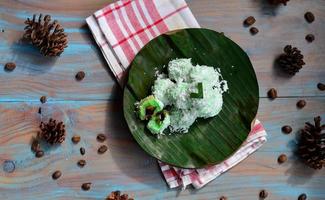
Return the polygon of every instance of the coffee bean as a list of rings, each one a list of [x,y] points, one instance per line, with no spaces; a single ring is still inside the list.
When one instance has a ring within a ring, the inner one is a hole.
[[[305,39],[309,42],[313,42],[315,40],[315,36],[313,34],[310,34],[306,35]]]
[[[256,27],[252,27],[251,29],[250,27],[250,31],[252,35],[254,35],[258,33],[259,31]]]
[[[283,133],[288,134],[292,132],[292,127],[287,125],[286,125],[284,126],[283,126],[281,130],[282,130]]]
[[[304,192],[303,194],[299,195],[298,200],[307,200],[307,196]]]
[[[73,140],[71,141],[75,144],[79,143],[81,138],[80,137],[79,135],[74,135],[71,140]]]
[[[41,107],[39,107],[38,112],[40,115],[42,111],[41,112]]]
[[[268,194],[269,193],[265,190],[261,190],[259,194],[259,197],[263,199],[267,198]]]
[[[84,167],[86,165],[86,161],[84,160],[79,160],[77,164],[79,165],[77,166]]]
[[[285,154],[281,154],[278,158],[278,163],[281,164],[287,161],[287,156]]]
[[[222,196],[218,199],[221,200],[227,200],[227,197],[223,196]]]
[[[325,84],[321,83],[318,83],[317,86],[319,90],[324,91],[325,89]]]
[[[42,104],[46,103],[47,99],[46,96],[42,96],[40,99],[40,101]]]
[[[82,190],[86,191],[90,190],[91,184],[90,182],[86,183],[83,183],[81,186]]]
[[[31,150],[34,152],[36,152],[40,150],[40,142],[39,144],[38,140],[34,139],[31,146]]]
[[[246,26],[250,26],[253,25],[256,21],[256,19],[252,16],[247,17],[244,21],[244,25]]]
[[[55,171],[52,175],[52,178],[55,180],[61,177],[62,174],[61,171],[57,170],[59,171]]]
[[[104,142],[106,140],[106,136],[103,134],[98,134],[97,136],[97,140],[100,142]]]
[[[273,100],[273,99],[277,98],[277,90],[273,88],[271,88],[268,92],[267,94],[269,98]]]
[[[305,108],[306,102],[305,100],[299,100],[296,105],[298,105],[296,106],[300,109],[302,109],[304,106]]]
[[[79,71],[76,75],[75,77],[77,81],[80,81],[84,79],[85,75],[86,74],[82,71]]]
[[[85,150],[82,146],[80,149],[80,154],[83,155],[85,154]]]
[[[8,62],[10,63],[6,63],[4,69],[7,71],[12,71],[16,68],[16,64],[12,62]]]
[[[304,16],[306,20],[308,23],[312,23],[315,19],[315,18],[314,14],[310,12],[306,12]]]
[[[37,158],[43,157],[44,155],[44,151],[40,150],[38,150],[35,155]]]
[[[102,154],[106,152],[108,148],[107,147],[106,145],[101,145],[103,146],[100,146],[98,150],[98,154]]]

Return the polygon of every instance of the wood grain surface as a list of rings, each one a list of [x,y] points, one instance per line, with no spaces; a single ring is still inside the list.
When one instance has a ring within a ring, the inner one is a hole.
[[[28,199],[32,200],[55,199],[102,199],[113,190],[122,190],[141,200],[181,199],[185,200],[192,199],[196,200],[217,199],[223,194],[231,200],[257,200],[260,189],[266,189],[269,193],[268,199],[281,200],[297,199],[299,194],[306,193],[311,200],[325,200],[325,170],[314,171],[303,165],[293,153],[296,146],[297,133],[305,121],[312,121],[314,116],[321,115],[325,121],[325,93],[316,88],[318,82],[325,82],[325,0],[291,0],[286,7],[282,6],[275,8],[268,5],[265,0],[186,0],[201,26],[225,33],[242,47],[249,55],[253,64],[259,81],[260,91],[260,104],[258,115],[268,133],[268,142],[259,150],[241,163],[200,190],[189,189],[184,191],[170,190],[165,183],[155,160],[147,155],[135,142],[126,126],[122,111],[121,92],[108,68],[85,23],[85,18],[112,1],[102,0],[56,0],[0,0],[0,200]],[[24,29],[23,21],[34,13],[45,13],[60,21],[69,35],[69,46],[59,59],[50,59],[42,57],[33,47],[20,41]],[[60,147],[54,148],[45,147],[45,157],[36,159],[30,149],[31,139],[36,135],[40,121],[46,120],[51,117],[64,121],[67,129],[67,139]],[[291,78],[286,77],[274,67],[274,59],[286,44],[291,44],[300,48],[305,56],[306,66],[295,76]],[[242,21],[252,14],[257,20],[255,25],[260,31],[257,35],[251,36],[248,28],[243,27]],[[103,155],[97,155],[97,148],[101,145],[96,140],[97,133],[106,133],[109,150]],[[280,97],[272,102],[266,98],[266,91],[272,87],[277,88]],[[84,157],[88,164],[82,169],[75,164],[82,157],[78,149],[83,146],[86,150]],[[315,23],[309,24],[303,18],[305,11],[312,11],[316,17]],[[8,62],[15,62],[18,67],[12,72],[6,72],[1,67]],[[288,136],[281,133],[281,127],[286,124],[292,125],[294,132]],[[74,75],[81,70],[86,71],[86,78],[81,82],[75,81]],[[288,161],[280,166],[277,162],[277,156],[282,153],[288,154]],[[298,110],[295,104],[300,99],[306,99],[307,105],[303,110]],[[307,33],[314,33],[317,39],[312,43],[307,43],[304,38]],[[62,177],[56,181],[52,181],[51,174],[58,169],[62,171]],[[79,188],[83,182],[92,182],[91,191],[83,191]],[[14,162],[15,170],[10,174],[5,164],[7,160]],[[75,146],[70,139],[75,134],[81,135],[81,142]],[[45,94],[49,100],[47,104],[41,104],[38,99]],[[42,106],[42,115],[37,113]]]

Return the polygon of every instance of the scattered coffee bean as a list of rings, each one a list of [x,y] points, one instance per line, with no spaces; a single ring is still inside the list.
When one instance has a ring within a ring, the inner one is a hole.
[[[281,130],[282,130],[283,133],[288,134],[292,132],[292,127],[287,125],[286,125],[284,126],[283,126]]]
[[[285,154],[281,154],[278,158],[278,163],[281,164],[287,161],[287,156]]]
[[[299,100],[296,105],[297,105],[298,108],[301,109],[306,106],[306,101],[304,100]]]
[[[16,64],[12,62],[8,62],[10,63],[6,63],[4,69],[7,71],[12,71],[16,68]]]
[[[37,158],[43,157],[44,155],[44,151],[40,150],[38,150],[35,155]]]
[[[250,31],[252,35],[254,35],[258,33],[259,31],[256,27],[252,27],[251,29],[250,27]]]
[[[85,148],[81,147],[80,150],[80,154],[83,155],[85,154]]]
[[[76,144],[80,142],[80,136],[78,135],[74,135],[71,140],[72,140],[73,143]]]
[[[321,83],[318,83],[317,86],[319,90],[324,91],[325,89],[325,84]]]
[[[304,16],[306,20],[308,23],[312,23],[315,19],[315,18],[314,14],[310,12],[306,12]]]
[[[40,150],[40,142],[39,144],[38,140],[34,139],[31,146],[31,150],[34,152],[36,152]]]
[[[42,104],[46,103],[47,99],[46,96],[42,96],[40,99],[40,101]]]
[[[298,200],[307,200],[307,196],[304,192],[303,194],[299,195]]]
[[[268,194],[268,192],[267,191],[263,189],[263,190],[260,191],[259,196],[259,197],[263,199],[267,198]]]
[[[97,136],[97,140],[100,142],[104,142],[106,140],[106,136],[103,134],[98,134]]]
[[[82,190],[86,191],[90,190],[91,184],[90,182],[86,183],[83,183],[81,186]]]
[[[79,165],[77,166],[84,167],[86,165],[86,161],[84,160],[79,160],[77,164]]]
[[[55,180],[61,177],[62,174],[61,171],[57,170],[59,171],[55,171],[52,175],[52,178]]]
[[[269,98],[273,100],[273,99],[277,98],[277,90],[273,88],[271,88],[268,92],[267,94]]]
[[[252,16],[247,17],[244,21],[244,25],[246,26],[250,26],[253,25],[256,21],[256,19]]]
[[[84,79],[85,75],[86,74],[82,71],[79,71],[76,75],[75,77],[77,81],[80,81]]]
[[[305,39],[309,42],[313,42],[315,40],[315,36],[313,34],[310,34],[306,35]]]
[[[41,112],[41,107],[39,107],[38,112],[40,115],[42,111]]]
[[[100,154],[102,154],[106,152],[108,148],[107,147],[106,145],[103,145],[99,147],[98,152]]]
[[[221,200],[227,200],[227,197],[223,196],[222,196],[218,199]]]

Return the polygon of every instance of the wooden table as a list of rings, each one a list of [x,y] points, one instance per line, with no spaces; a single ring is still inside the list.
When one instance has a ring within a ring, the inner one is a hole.
[[[189,5],[201,26],[223,32],[240,45],[247,52],[251,59],[258,77],[260,90],[260,104],[258,117],[263,123],[268,133],[268,142],[259,150],[244,161],[200,190],[189,189],[184,191],[170,190],[161,176],[156,160],[150,157],[138,146],[128,130],[122,114],[121,91],[111,74],[85,23],[85,18],[109,3],[109,0],[59,0],[55,1],[29,0],[20,1],[0,0],[0,7],[0,33],[0,67],[9,62],[16,62],[17,68],[11,73],[0,70],[0,200],[31,199],[102,199],[113,190],[122,190],[141,200],[166,199],[217,199],[223,194],[231,200],[258,199],[259,190],[266,189],[269,193],[269,199],[297,199],[299,194],[306,193],[311,200],[325,199],[325,170],[312,170],[300,163],[293,152],[296,146],[295,137],[306,121],[312,121],[314,116],[321,115],[325,120],[325,92],[317,89],[316,84],[325,81],[325,0],[291,0],[286,7],[273,8],[262,0],[187,0]],[[26,18],[40,12],[50,15],[61,22],[69,36],[69,46],[58,60],[43,57],[30,45],[20,42],[24,27],[23,23]],[[61,120],[66,124],[67,139],[60,147],[46,149],[44,157],[37,159],[29,148],[32,138],[37,134],[39,122],[50,117]],[[300,48],[305,56],[306,66],[294,77],[288,78],[273,67],[274,59],[288,43]],[[261,31],[255,36],[251,36],[248,28],[243,28],[242,21],[251,14],[257,18],[256,26]],[[97,149],[100,145],[96,140],[97,133],[106,133],[109,150],[105,155],[97,155]],[[78,150],[82,146],[86,148],[87,165],[82,170],[75,163],[82,158]],[[277,88],[280,97],[271,102],[266,96],[267,90],[273,87]],[[316,21],[309,25],[304,19],[304,13],[310,10],[316,15]],[[295,133],[288,135],[281,134],[281,127],[286,124],[291,125]],[[282,153],[288,154],[288,161],[280,166],[277,162],[277,157]],[[79,70],[86,71],[86,78],[78,83],[74,77]],[[15,170],[10,174],[4,165],[6,160],[14,162]],[[300,99],[305,99],[308,105],[300,111],[296,107],[296,102]],[[316,40],[309,45],[303,37],[309,33],[315,34]],[[58,169],[62,171],[62,177],[56,181],[52,181],[51,174]],[[91,191],[83,191],[79,188],[83,182],[92,182]],[[79,134],[82,138],[80,144],[74,145],[70,139],[74,134]],[[38,99],[43,95],[48,96],[48,102],[42,105]],[[38,114],[38,107],[42,107],[42,115]]]

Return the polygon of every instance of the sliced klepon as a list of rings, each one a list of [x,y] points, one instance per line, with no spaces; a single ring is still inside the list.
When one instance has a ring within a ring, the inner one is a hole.
[[[156,135],[157,134],[161,134],[170,124],[170,118],[169,113],[165,110],[163,111],[158,113],[151,118],[147,125],[147,127],[150,131],[151,133]]]
[[[152,95],[149,96],[141,100],[138,106],[139,108],[139,118],[142,120],[148,120],[154,115],[159,112],[163,110],[164,104],[159,100]]]

